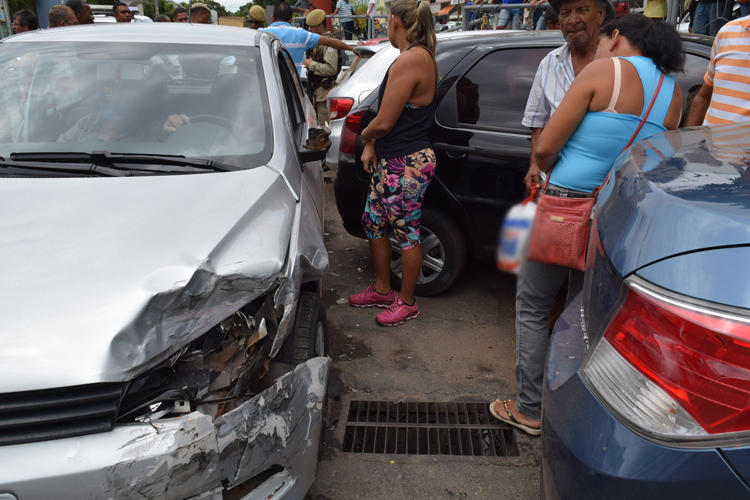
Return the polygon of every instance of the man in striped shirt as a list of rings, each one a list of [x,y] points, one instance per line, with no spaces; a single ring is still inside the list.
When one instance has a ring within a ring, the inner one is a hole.
[[[710,61],[703,85],[693,102],[685,122],[685,126],[712,125],[746,122],[750,120],[750,63],[747,56],[750,51],[750,15],[727,23],[718,33],[714,41]]]
[[[352,4],[347,0],[338,0],[335,11],[332,15],[351,16],[355,14]],[[354,29],[354,19],[349,17],[342,17],[340,18],[342,29],[347,40],[351,40]]]

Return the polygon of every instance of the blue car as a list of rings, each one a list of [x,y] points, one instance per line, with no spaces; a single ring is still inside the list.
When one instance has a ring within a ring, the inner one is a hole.
[[[750,125],[731,125],[668,131],[641,142],[620,156],[598,201],[589,246],[584,290],[558,320],[551,344],[544,385],[542,427],[542,499],[641,499],[750,499],[750,247]]]

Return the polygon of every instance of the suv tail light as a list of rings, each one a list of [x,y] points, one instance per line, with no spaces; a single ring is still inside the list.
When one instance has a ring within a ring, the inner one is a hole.
[[[356,155],[356,139],[362,119],[368,109],[363,109],[348,115],[345,120],[341,136],[340,142],[339,161],[354,164],[356,163],[355,159]]]
[[[670,440],[715,439],[720,434],[750,430],[750,319],[742,313],[719,311],[708,305],[697,306],[671,297],[639,279],[630,279],[625,282],[627,288],[625,299],[582,371],[590,386],[621,416],[648,433]]]
[[[349,113],[355,101],[351,98],[331,98],[330,102],[329,117],[330,120],[343,118]]]

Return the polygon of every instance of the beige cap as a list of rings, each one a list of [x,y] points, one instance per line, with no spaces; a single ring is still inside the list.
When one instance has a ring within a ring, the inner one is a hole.
[[[210,12],[210,9],[204,3],[196,2],[197,3],[193,3],[191,7],[191,10],[194,11],[201,8],[206,10]]]
[[[265,10],[261,6],[257,5],[253,5],[250,9],[249,13],[249,17],[256,21],[265,23],[267,20],[267,16]]]
[[[326,13],[321,9],[315,9],[308,15],[306,19],[306,23],[310,26],[317,26],[324,22],[326,18]]]

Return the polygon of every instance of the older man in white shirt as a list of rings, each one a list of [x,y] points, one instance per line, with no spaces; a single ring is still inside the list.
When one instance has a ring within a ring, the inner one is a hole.
[[[549,340],[549,315],[557,294],[568,277],[568,302],[582,290],[584,273],[564,267],[527,261],[521,268],[517,282],[516,303],[516,369],[515,384],[518,392],[516,400],[495,401],[489,408],[496,417],[533,435],[539,435],[541,431],[541,416],[543,376]],[[560,15],[560,24],[566,43],[546,56],[540,64],[526,108],[523,124],[532,128],[532,160],[525,180],[528,190],[535,184],[540,188],[540,171],[533,159],[539,136],[551,116],[555,112],[574,79],[594,58],[598,47],[600,26],[608,17],[615,18],[614,9],[608,0],[550,0],[550,4]]]

